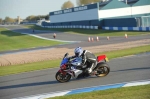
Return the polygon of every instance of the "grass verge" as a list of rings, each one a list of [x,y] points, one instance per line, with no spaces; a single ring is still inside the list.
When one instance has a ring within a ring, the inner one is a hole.
[[[104,36],[124,36],[126,32],[128,35],[129,36],[133,36],[146,34],[150,34],[150,32],[146,32],[142,31],[144,32],[140,31],[117,31],[107,30],[103,30],[97,29],[99,30],[85,29],[63,29],[65,28],[59,29],[60,28],[57,29],[43,28],[39,26],[33,25],[24,25],[24,27],[25,27],[38,30],[50,30],[59,31],[71,33],[83,34],[88,35]]]
[[[0,28],[0,44],[1,48],[0,46],[0,51],[4,51],[13,50],[22,49],[36,47],[47,46],[51,46],[60,44],[64,44],[61,42],[46,40],[39,39],[35,37],[33,37],[23,34],[10,31],[4,28]]]
[[[150,85],[142,85],[142,86],[126,87],[122,88],[110,89],[101,91],[87,92],[89,93],[76,94],[72,95],[64,96],[49,98],[50,99],[84,99],[82,98],[87,99],[150,99]]]
[[[49,61],[46,61],[33,63],[27,64],[18,65],[8,66],[0,67],[0,76],[9,75],[11,74],[15,74],[19,73],[32,71],[36,70],[40,70],[50,68],[59,67],[59,65],[61,61],[62,60],[53,60]],[[97,55],[106,54],[109,59],[111,59],[124,56],[136,54],[140,53],[149,52],[150,52],[150,45],[146,45],[148,46],[143,46],[132,48],[121,50],[106,52],[94,54]]]
[[[138,54],[141,53],[150,52],[150,45],[145,45],[147,46],[143,46],[131,48],[120,50],[106,52],[98,53],[94,54],[97,56],[102,54],[106,54],[109,59],[118,58],[116,57],[121,57],[125,56]]]

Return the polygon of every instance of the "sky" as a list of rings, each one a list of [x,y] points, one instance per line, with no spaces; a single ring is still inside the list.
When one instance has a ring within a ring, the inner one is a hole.
[[[17,18],[17,16],[20,16],[21,19],[25,19],[27,16],[34,15],[46,15],[50,13],[48,12],[58,11],[56,10],[61,10],[61,7],[64,2],[69,1],[67,0],[0,0],[0,18],[5,19],[6,16],[13,18]],[[75,7],[76,5],[76,0],[70,0],[74,5]]]

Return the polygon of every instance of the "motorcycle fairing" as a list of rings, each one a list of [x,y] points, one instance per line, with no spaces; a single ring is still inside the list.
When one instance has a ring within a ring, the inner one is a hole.
[[[60,69],[58,72],[63,73],[61,74],[66,75],[67,72],[64,71]]]
[[[99,55],[101,56],[97,56],[97,62],[99,62],[104,61],[102,60],[108,61],[108,57],[107,59],[106,55]]]

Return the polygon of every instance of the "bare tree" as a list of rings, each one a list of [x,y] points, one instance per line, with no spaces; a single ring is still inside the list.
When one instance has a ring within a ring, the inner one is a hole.
[[[102,0],[78,0],[76,1],[78,6],[89,4],[99,2]]]
[[[65,9],[74,7],[74,4],[70,1],[68,1],[64,3],[61,8],[62,10]]]

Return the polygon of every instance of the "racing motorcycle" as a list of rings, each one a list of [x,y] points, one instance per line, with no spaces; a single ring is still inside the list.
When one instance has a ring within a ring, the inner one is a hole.
[[[83,78],[87,77],[92,76],[102,77],[108,75],[110,70],[110,68],[106,62],[108,61],[108,57],[107,59],[106,55],[101,55],[97,56],[97,64],[95,68],[93,69],[92,73],[89,74],[88,71],[89,67],[90,69],[91,63],[87,61],[84,66],[80,66],[82,65],[82,61],[81,57],[77,57],[74,59],[70,60],[68,57],[69,54],[67,52],[64,56],[60,65],[60,68],[56,74],[55,77],[57,81],[62,83],[67,82],[71,80],[71,78],[74,79]]]

